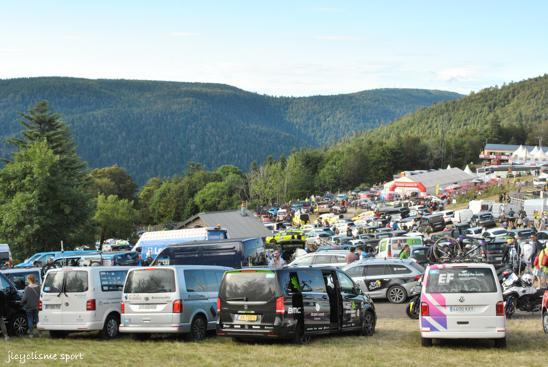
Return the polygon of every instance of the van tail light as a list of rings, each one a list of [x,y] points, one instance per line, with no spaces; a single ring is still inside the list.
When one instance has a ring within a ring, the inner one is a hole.
[[[414,279],[416,281],[420,281],[422,279],[422,275],[416,275]]]
[[[504,302],[502,301],[498,301],[496,305],[496,316],[504,316],[505,314],[504,306]]]
[[[94,299],[90,299],[86,301],[86,311],[95,311],[96,309],[96,300]]]
[[[42,311],[42,302],[41,299],[38,303],[38,311]]]
[[[172,306],[172,313],[182,313],[183,309],[183,304],[182,300],[178,299],[176,300],[174,300]]]
[[[387,252],[387,257],[392,257],[392,252],[390,248]]]
[[[277,298],[276,299],[276,314],[283,314],[285,313],[284,298],[285,297],[279,297]]]
[[[421,304],[421,316],[429,316],[429,307],[427,303],[423,302]]]
[[[221,311],[221,301],[220,297],[218,297],[217,302],[217,313],[220,313]]]
[[[120,308],[121,314],[124,314],[125,312],[125,306],[124,302],[121,302]]]

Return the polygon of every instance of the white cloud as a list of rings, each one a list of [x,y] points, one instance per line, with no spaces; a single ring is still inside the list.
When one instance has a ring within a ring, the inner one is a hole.
[[[476,79],[481,76],[481,72],[480,72],[479,68],[472,66],[465,66],[461,67],[455,67],[443,69],[437,72],[437,76],[440,80],[447,81],[471,81]]]
[[[357,41],[361,40],[361,38],[352,36],[342,35],[318,35],[320,36],[315,36],[314,39],[322,41],[342,42],[347,41]]]

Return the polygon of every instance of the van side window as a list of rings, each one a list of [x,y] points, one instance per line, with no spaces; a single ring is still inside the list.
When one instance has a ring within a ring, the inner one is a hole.
[[[220,285],[220,281],[219,281],[217,276],[216,275],[216,271],[209,270],[205,270],[204,273],[205,281],[204,283],[206,292],[218,292]]]
[[[352,277],[360,277],[364,275],[364,266],[356,266],[346,270],[346,273]]]
[[[88,273],[85,271],[72,271],[66,272],[65,279],[65,292],[84,292],[88,290]]]
[[[322,276],[320,272],[316,271],[306,271],[308,270],[303,271],[298,271],[298,275],[299,285],[302,292],[312,292],[325,293],[325,284]]]
[[[8,290],[10,287],[10,283],[7,278],[6,279],[4,275],[0,275],[0,290],[4,291],[4,292]]]
[[[355,292],[355,287],[353,281],[345,274],[341,272],[337,272],[337,275],[342,292],[354,294]]]
[[[203,270],[184,270],[186,287],[188,292],[206,292],[206,284],[205,275]]]
[[[100,276],[101,288],[103,292],[122,291],[124,284],[127,271],[101,271]]]

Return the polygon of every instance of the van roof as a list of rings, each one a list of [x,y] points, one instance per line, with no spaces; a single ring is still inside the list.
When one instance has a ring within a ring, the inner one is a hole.
[[[492,264],[482,263],[446,263],[442,264],[436,264],[428,265],[427,269],[431,269],[452,268],[460,268],[464,267],[469,268],[490,268],[494,269],[494,267]]]
[[[20,273],[36,271],[40,272],[41,270],[41,268],[37,267],[30,267],[28,268],[16,268],[4,269],[0,271],[2,273],[9,274],[16,273]]]
[[[78,267],[68,266],[70,267],[54,268],[47,271],[65,271],[88,270],[93,270],[93,269],[105,271],[106,270],[128,270],[136,267],[131,266],[82,266]]]
[[[182,270],[189,269],[209,269],[228,270],[232,270],[233,268],[221,266],[209,265],[171,265],[167,266],[162,265],[158,266],[137,266],[127,267],[132,270],[147,269],[184,269]],[[115,268],[122,268],[120,267],[112,267]]]

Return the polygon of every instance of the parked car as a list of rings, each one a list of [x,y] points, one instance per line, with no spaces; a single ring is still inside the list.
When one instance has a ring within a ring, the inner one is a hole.
[[[532,234],[536,233],[536,230],[532,228],[521,228],[519,229],[513,229],[508,231],[508,234],[518,239],[519,240],[529,239]]]
[[[480,212],[480,213],[473,215],[470,221],[470,225],[473,226],[477,226],[487,228],[495,227],[496,226],[496,222],[494,217],[492,213],[488,212]]]
[[[454,213],[452,220],[451,220],[453,224],[460,224],[469,223],[473,215],[473,211],[469,209],[463,209],[461,210],[456,210]]]
[[[342,214],[347,213],[347,207],[342,205],[336,204],[331,207],[331,212],[335,214]]]
[[[121,314],[120,302],[122,294],[122,289],[129,267],[116,266],[112,267],[93,266],[91,267],[66,267],[59,269],[52,269],[48,271],[42,284],[39,307],[39,320],[37,326],[39,330],[47,330],[52,338],[63,338],[70,332],[93,331],[99,331],[103,337],[109,339],[118,336]]]
[[[14,285],[5,275],[0,273],[0,292],[3,292],[6,299],[6,309],[7,317],[5,321],[9,334],[16,336],[22,336],[26,334],[28,329],[27,319],[25,311],[22,309],[21,300],[21,296]]]
[[[205,338],[208,331],[215,329],[217,312],[215,307],[221,280],[225,271],[232,269],[228,267],[192,265],[180,265],[178,266],[166,266],[139,268],[130,269],[124,285],[122,299],[122,312],[120,332],[125,333],[130,333],[137,339],[147,339],[153,334],[173,333],[185,334],[192,340],[198,341]]]
[[[23,291],[28,284],[26,279],[28,275],[33,275],[37,284],[42,284],[41,268],[13,268],[11,269],[5,269],[1,271],[15,286],[18,291]]]
[[[297,343],[307,342],[314,335],[355,331],[367,336],[374,333],[377,319],[374,304],[352,280],[349,276],[342,271],[331,267],[315,268],[302,268],[298,267],[278,270],[254,269],[227,271],[221,284],[217,306],[218,319],[217,326],[217,335],[249,340],[264,339],[290,339]]]
[[[411,245],[410,257],[408,258],[412,259],[420,265],[424,267],[426,267],[429,263],[428,256],[428,252],[431,246],[414,245],[412,247]]]
[[[330,265],[329,266],[341,267],[346,265],[346,255],[349,251],[341,250],[332,250],[330,251],[319,251],[312,253],[307,254],[296,259],[287,266],[291,266],[289,267],[313,266],[313,267]]]
[[[423,346],[432,346],[432,339],[493,339],[496,347],[504,348],[506,344],[506,321],[502,291],[495,269],[493,265],[473,263],[452,263],[440,265],[431,265],[427,267],[422,287],[421,296],[420,324],[421,341]]]
[[[424,268],[413,260],[385,259],[367,259],[367,260],[352,263],[342,268],[359,285],[363,292],[373,298],[378,298],[387,299],[392,303],[402,303],[406,301],[408,297],[412,295],[411,291],[417,284],[424,272]]]
[[[439,214],[431,214],[433,215],[428,215],[421,217],[419,224],[419,228],[421,231],[425,231],[428,227],[431,227],[432,231],[435,232],[443,231],[445,227],[445,221],[443,215]]]
[[[397,237],[385,238],[381,239],[378,245],[378,251],[375,257],[383,259],[383,258],[398,257],[400,252],[406,244],[410,246],[421,245],[423,244],[423,237],[413,237],[403,236],[401,237]]]
[[[497,227],[495,228],[486,229],[482,234],[482,237],[489,238],[506,238],[508,233],[508,232],[505,228]]]

